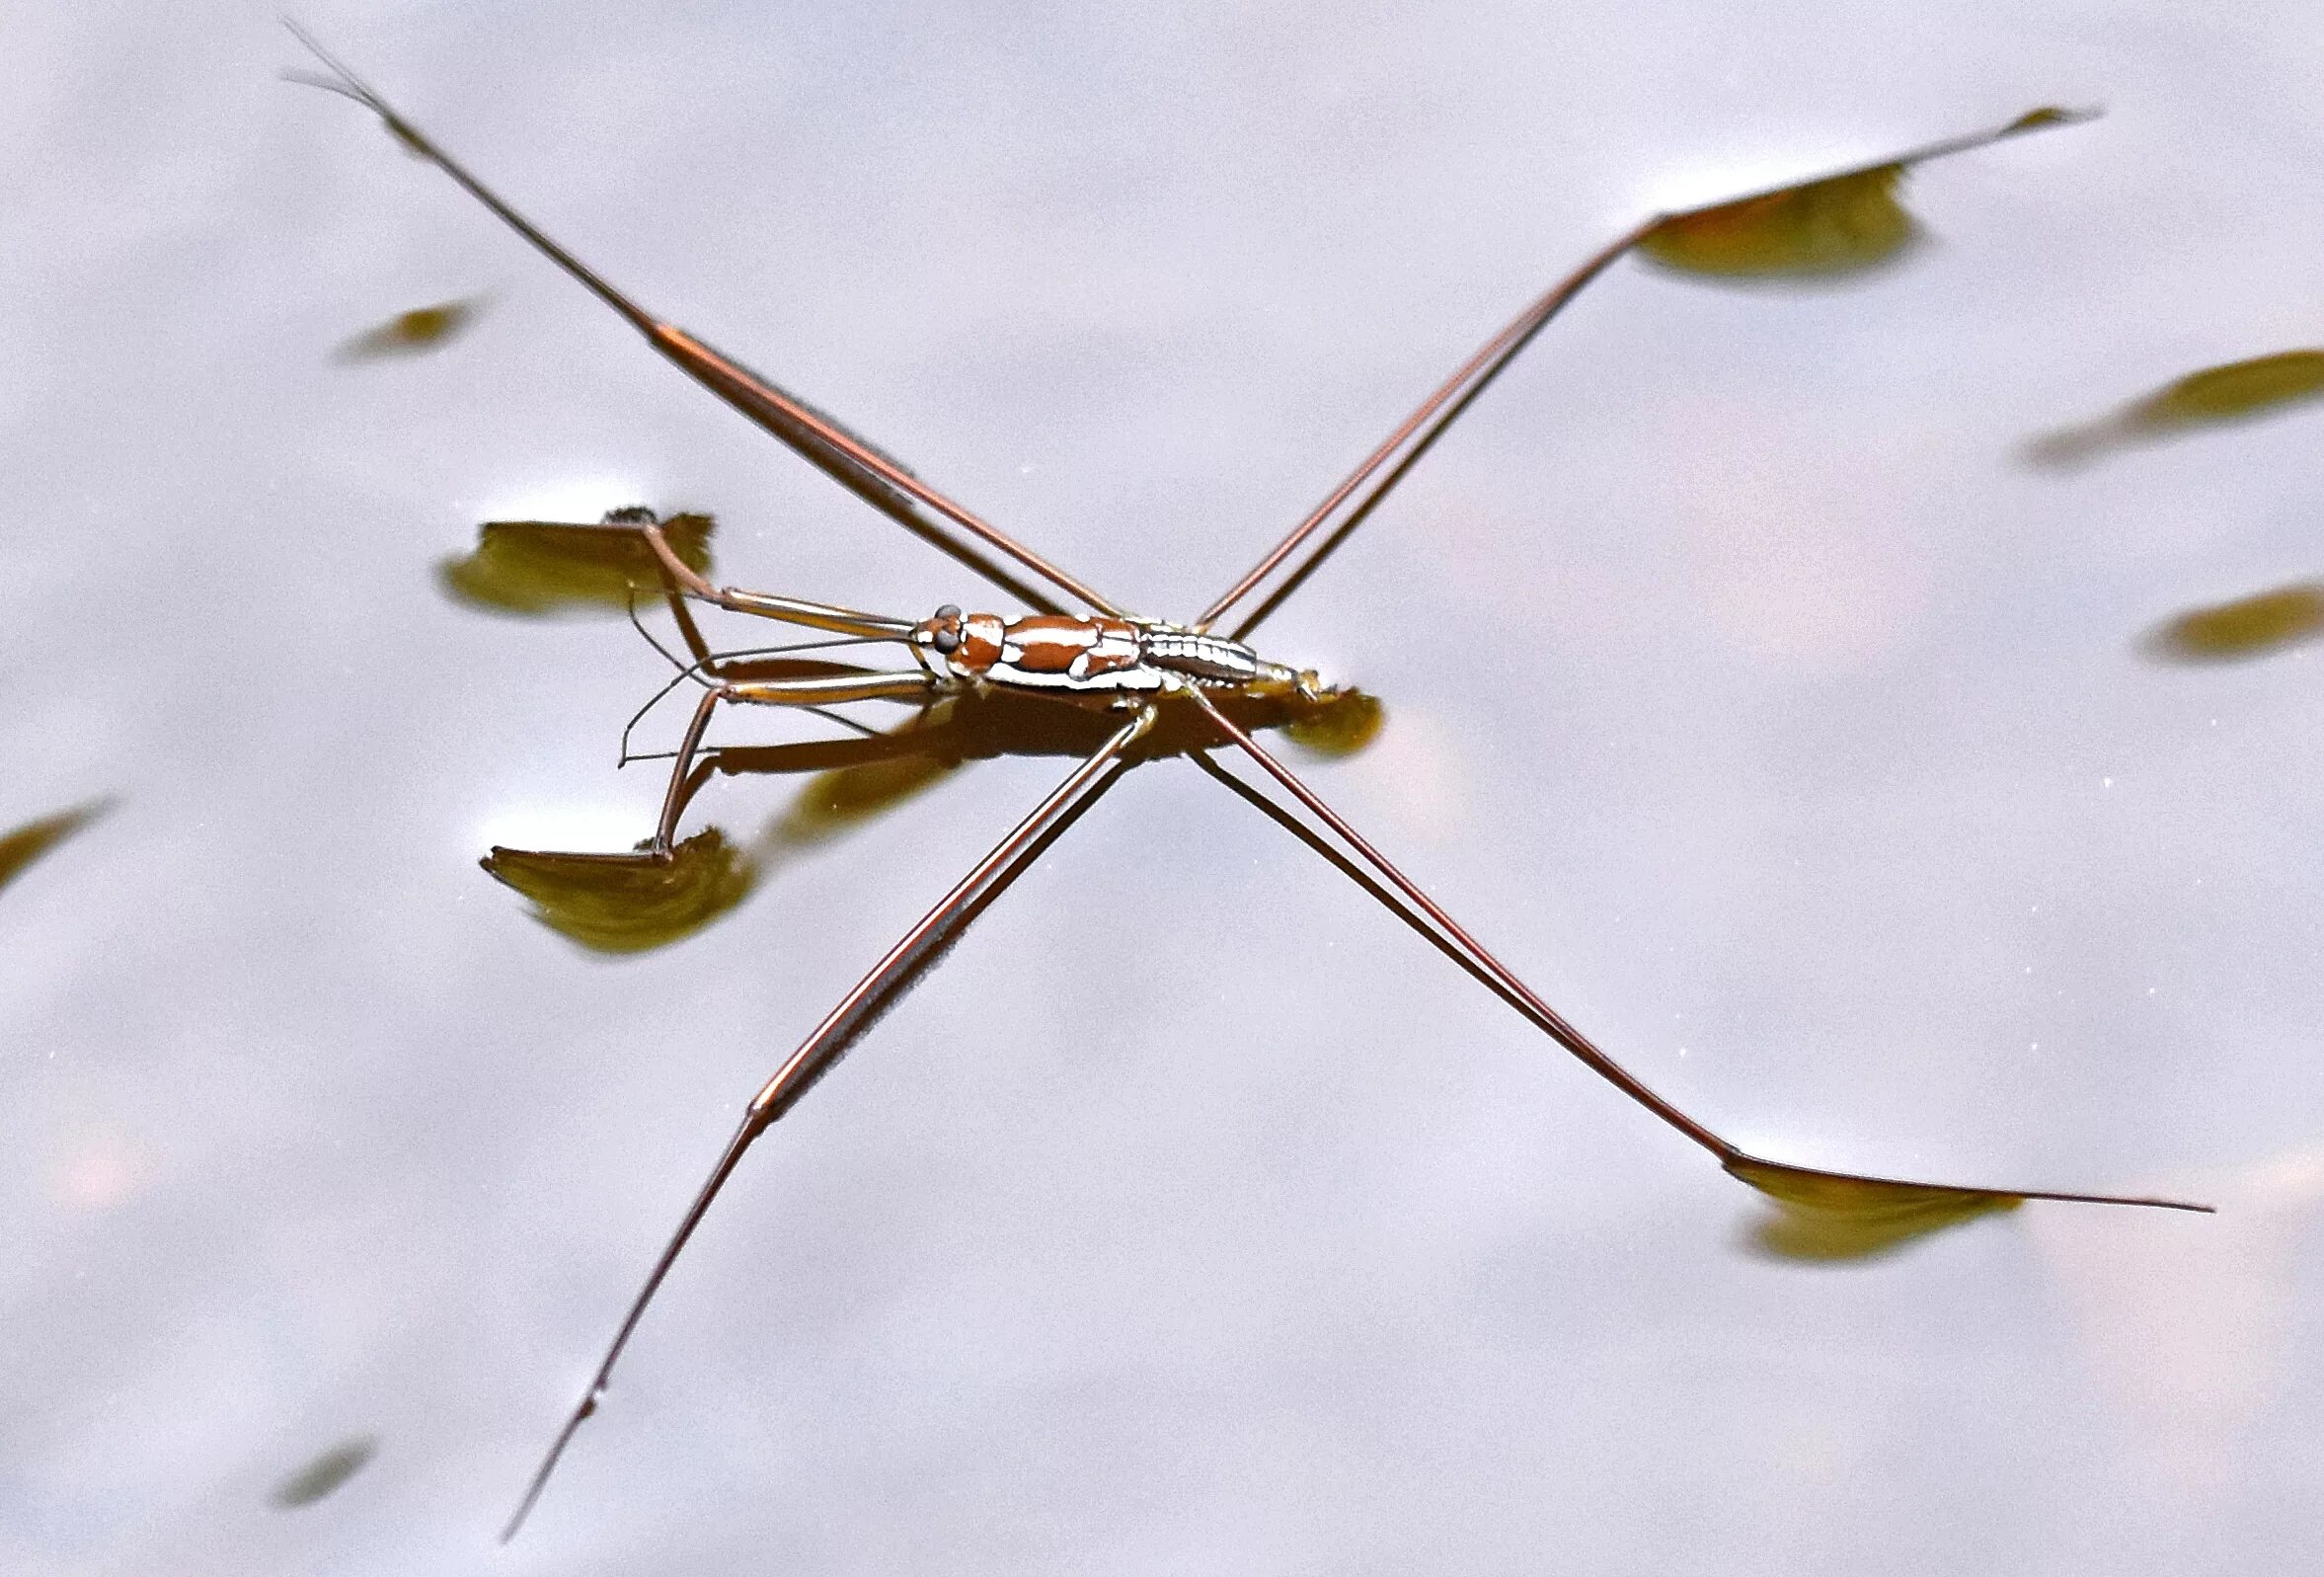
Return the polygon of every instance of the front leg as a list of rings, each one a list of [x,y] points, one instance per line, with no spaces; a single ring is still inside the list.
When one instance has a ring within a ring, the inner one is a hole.
[[[653,842],[633,855],[612,857],[643,859],[664,864],[672,857],[677,824],[690,796],[687,778],[716,706],[723,702],[784,706],[817,706],[869,699],[909,699],[926,697],[939,681],[922,670],[891,672],[818,675],[778,682],[726,683],[705,691],[677,750]]]
[[[782,681],[719,683],[705,688],[675,752],[653,838],[632,851],[561,854],[560,859],[600,863],[668,865],[674,857],[677,825],[698,784],[695,773],[708,725],[721,703],[813,707],[870,699],[925,700],[943,682],[922,670],[814,675]],[[513,850],[496,845],[484,863],[489,871],[504,856],[538,851]]]
[[[732,611],[858,637],[908,641],[914,627],[913,621],[867,613],[842,607],[712,585],[675,553],[658,523],[650,518],[620,523],[608,517],[607,524],[624,524],[640,533],[658,561],[668,582],[683,593]]]

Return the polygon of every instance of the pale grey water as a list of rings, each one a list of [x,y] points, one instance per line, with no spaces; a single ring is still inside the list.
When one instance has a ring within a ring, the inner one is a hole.
[[[489,842],[620,844],[644,829],[658,784],[610,769],[614,734],[658,666],[618,624],[502,621],[444,602],[428,571],[484,518],[644,502],[722,513],[721,571],[745,584],[904,611],[970,596],[960,576],[692,388],[349,104],[272,81],[300,56],[264,6],[10,8],[0,141],[0,469],[11,497],[0,640],[0,828],[102,794],[120,806],[0,894],[0,1569],[31,1573],[551,1571],[2192,1573],[2295,1570],[2319,1543],[2324,652],[2202,670],[2148,664],[2136,638],[2174,610],[2324,573],[2322,416],[2298,414],[2045,475],[2017,445],[2201,365],[2318,341],[2324,23],[2311,6],[1992,5],[1128,8],[314,5],[301,17],[516,201],[651,306],[796,386],[1091,580],[1153,612],[1190,615],[1512,307],[1640,211],[1881,154],[2051,103],[2106,105],[2108,118],[1923,170],[1909,192],[1939,243],[1878,278],[1805,294],[1709,288],[1624,264],[1557,324],[1267,637],[1387,698],[1381,743],[1313,780],[1561,1008],[1707,1121],[1784,1158],[1999,1184],[2190,1190],[2226,1208],[2213,1220],[2034,1206],[1857,1268],[1774,1264],[1742,1251],[1752,1197],[1521,1026],[1302,849],[1178,762],[1131,776],[752,1157],[679,1269],[520,1543],[490,1539],[740,1102],[838,992],[1062,770],[1053,759],[988,763],[793,867],[693,942],[625,964],[578,954],[474,867]],[[430,358],[344,367],[331,349],[393,311],[487,289],[480,327]],[[278,1511],[274,1489],[330,1446],[369,1434],[378,1456],[327,1499]],[[718,784],[703,813],[753,829],[791,789]],[[1200,907],[1201,925],[1123,944],[1123,919]]]

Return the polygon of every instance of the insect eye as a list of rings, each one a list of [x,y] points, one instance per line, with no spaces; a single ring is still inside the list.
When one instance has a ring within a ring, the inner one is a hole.
[[[941,621],[958,621],[962,615],[963,610],[959,605],[946,603],[935,610],[934,619]]]
[[[961,640],[959,633],[952,628],[941,628],[934,633],[931,643],[939,653],[950,654],[960,646]]]

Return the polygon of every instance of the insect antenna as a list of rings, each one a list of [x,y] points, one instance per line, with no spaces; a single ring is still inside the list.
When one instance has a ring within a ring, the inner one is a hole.
[[[688,676],[699,676],[700,663],[690,665],[682,662],[646,628],[637,612],[637,592],[634,586],[628,590],[625,610],[629,621],[638,634],[676,670],[677,676],[656,696],[655,700],[667,693],[667,689]],[[702,678],[703,683],[707,686],[709,681]]]
[[[832,709],[821,706],[808,706],[803,709],[819,718],[847,729],[867,739],[880,739],[884,737],[881,731],[870,727]]]
[[[866,740],[887,742],[894,740],[895,736],[868,726],[829,707],[818,705],[802,705],[798,709],[851,732]],[[626,756],[626,762],[676,759],[681,752],[671,749],[659,751],[632,753]],[[706,754],[722,754],[727,748],[705,747]]]
[[[660,687],[631,716],[621,733],[617,767],[637,761],[670,758],[675,752],[632,753],[628,745],[638,724],[677,687],[690,679],[711,691],[718,687],[707,674],[718,665],[748,658],[785,655],[859,645],[885,643],[892,638],[869,636],[838,637],[718,652],[691,663],[683,662],[647,628],[637,614],[637,595],[633,587],[625,610],[635,631],[676,670],[671,678]],[[867,735],[876,733],[821,706],[809,706],[805,710]]]
[[[625,725],[620,738],[617,768],[624,767],[632,761],[649,757],[633,755],[629,749],[629,743],[636,725],[677,686],[691,676],[707,688],[712,687],[709,680],[698,672],[700,665],[683,663],[647,629],[638,615],[636,588],[631,587],[628,593],[625,610],[630,623],[639,635],[676,670],[674,676],[655,692],[633,715]]]

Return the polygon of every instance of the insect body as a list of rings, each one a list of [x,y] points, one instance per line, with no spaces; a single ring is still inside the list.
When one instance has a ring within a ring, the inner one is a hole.
[[[606,528],[640,532],[660,567],[671,612],[695,660],[681,670],[705,686],[676,763],[655,840],[639,853],[594,858],[665,860],[706,726],[722,701],[813,707],[863,700],[923,701],[946,692],[1048,700],[1127,714],[1025,819],[944,896],[813,1028],[746,1105],[736,1130],[652,1267],[579,1403],[568,1416],[503,1537],[513,1537],[581,1424],[593,1413],[616,1362],[670,1268],[747,1148],[806,1094],[957,932],[1110,785],[1169,738],[1208,773],[1295,832],[1521,1018],[1738,1178],[1771,1197],[1943,1222],[2030,1198],[2208,1210],[2176,1200],[2039,1190],[1962,1188],[1782,1163],[1751,1154],[1652,1089],[1542,998],[1260,743],[1247,727],[1354,695],[1258,655],[1247,638],[1381,502],[1454,421],[1568,301],[1615,261],[1642,245],[1663,258],[1713,243],[1728,267],[1758,266],[1765,225],[1788,225],[1828,240],[1832,208],[1886,197],[1906,165],[2074,118],[2042,109],[1998,128],[1795,187],[1644,221],[1599,250],[1497,332],[1310,513],[1190,625],[1138,619],[930,486],[807,403],[639,307],[535,228],[303,35],[334,75],[319,82],[372,110],[407,147],[437,166],[635,327],[658,353],[873,507],[1018,597],[1035,612],[1013,619],[947,606],[916,622],[709,584],[672,551],[650,514],[612,515]],[[903,643],[916,663],[907,670],[762,673],[736,657],[713,654],[693,624],[690,601],[828,632],[845,641]],[[1330,838],[1209,757],[1230,749],[1252,761]],[[988,548],[1089,612],[1077,614],[982,552]],[[1221,636],[1213,628],[1262,586],[1271,588],[1241,622]]]
[[[1051,693],[1107,697],[1116,706],[1134,706],[1137,695],[1180,694],[1196,687],[1251,695],[1294,694],[1316,701],[1340,693],[1323,687],[1313,670],[1300,671],[1263,659],[1245,643],[1168,623],[1108,617],[1030,616],[1008,621],[994,613],[967,613],[950,603],[913,629],[913,643],[943,659],[943,671],[962,681]]]
[[[672,615],[696,661],[683,673],[700,679],[706,689],[677,752],[655,836],[634,854],[589,856],[592,861],[665,861],[670,859],[694,762],[719,703],[820,707],[865,700],[926,701],[943,692],[1013,695],[1126,713],[1201,697],[1278,717],[1321,714],[1342,703],[1363,699],[1354,691],[1324,684],[1317,674],[1264,659],[1241,640],[1166,622],[1108,613],[1080,617],[1048,612],[1012,619],[947,604],[917,623],[833,605],[711,585],[679,557],[650,510],[628,509],[609,513],[602,528],[639,532],[661,570]],[[906,645],[917,666],[893,670],[855,670],[774,679],[743,678],[748,667],[711,652],[687,609],[687,599],[827,632],[856,643],[897,642]],[[1137,727],[1141,739],[1155,720],[1149,717]]]

